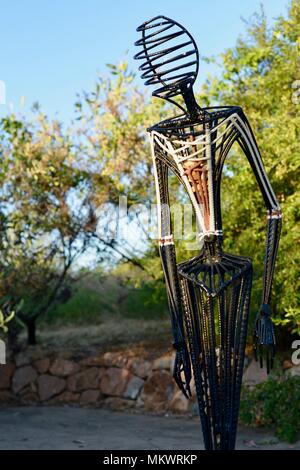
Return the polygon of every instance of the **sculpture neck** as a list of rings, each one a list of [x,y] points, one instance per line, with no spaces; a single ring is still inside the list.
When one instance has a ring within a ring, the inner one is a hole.
[[[200,107],[196,101],[191,83],[186,83],[180,87],[182,95],[184,99],[187,110],[189,114],[192,118],[196,118],[199,117],[199,114],[202,115],[206,112]]]
[[[218,236],[214,236],[213,239],[204,241],[203,250],[205,257],[208,262],[214,262],[219,260],[222,256],[223,251],[222,250],[222,237]]]

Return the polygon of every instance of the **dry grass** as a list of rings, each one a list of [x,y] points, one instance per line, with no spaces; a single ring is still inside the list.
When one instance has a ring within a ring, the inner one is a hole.
[[[101,351],[126,348],[131,348],[141,344],[147,347],[163,349],[169,348],[172,343],[171,332],[171,328],[169,319],[150,320],[125,318],[121,316],[112,316],[102,317],[102,323],[98,324],[66,326],[52,326],[49,329],[44,323],[39,327],[37,336],[39,348],[50,351],[85,351],[85,353],[89,351]],[[24,344],[26,339],[23,333],[20,340]]]

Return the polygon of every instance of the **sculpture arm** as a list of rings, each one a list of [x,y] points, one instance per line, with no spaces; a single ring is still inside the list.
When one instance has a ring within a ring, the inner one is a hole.
[[[178,386],[188,399],[191,394],[190,390],[191,372],[190,359],[185,339],[183,322],[181,298],[177,271],[175,247],[171,233],[171,220],[169,208],[168,185],[168,169],[166,165],[154,157],[154,162],[155,178],[157,194],[159,235],[160,241],[159,250],[163,269],[167,292],[174,341],[173,345],[176,351],[175,363],[174,364],[173,376]],[[185,376],[183,381],[182,374]]]
[[[266,356],[267,371],[269,371],[272,364],[275,351],[275,340],[274,329],[271,317],[271,309],[270,305],[271,299],[271,293],[275,264],[280,236],[281,224],[281,210],[264,168],[261,156],[252,130],[245,116],[243,115],[237,119],[236,126],[239,132],[240,136],[238,140],[241,147],[247,157],[250,164],[253,170],[257,181],[262,193],[267,210],[268,217],[266,243],[264,263],[264,269],[262,295],[262,301],[261,306],[255,321],[254,332],[254,350],[256,358],[259,356],[261,367],[263,366],[263,357]]]

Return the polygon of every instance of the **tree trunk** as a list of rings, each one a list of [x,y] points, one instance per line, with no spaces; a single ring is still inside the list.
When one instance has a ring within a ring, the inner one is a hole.
[[[18,329],[13,318],[13,320],[9,326],[8,333],[7,332],[8,350],[10,351],[14,354],[18,353],[20,350],[20,346],[18,343]]]
[[[31,321],[27,322],[27,341],[28,345],[36,345],[36,321],[35,319],[33,320],[29,320]]]

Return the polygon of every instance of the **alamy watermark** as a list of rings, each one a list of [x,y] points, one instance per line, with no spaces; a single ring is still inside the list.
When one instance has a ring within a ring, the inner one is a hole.
[[[6,345],[4,341],[0,339],[0,365],[6,364]]]
[[[2,329],[2,332],[7,333],[8,329],[8,328],[7,324],[13,319],[15,315],[15,311],[6,312],[6,314],[5,315],[1,309],[0,310],[0,332]],[[4,341],[5,340],[0,339],[0,365],[2,364],[6,364],[6,345]]]
[[[294,365],[300,365],[300,339],[296,340],[294,340],[291,346],[292,349],[294,349],[296,350],[292,353],[291,360]]]
[[[161,212],[164,223],[164,231],[172,234],[176,240],[184,240],[188,242],[186,248],[192,250],[199,248],[199,237],[201,238],[201,230],[195,217],[192,204],[178,203],[170,205],[166,204],[159,206],[156,204],[133,204],[128,207],[128,201],[126,196],[120,196],[118,206],[109,203],[99,206],[96,211],[97,219],[97,223],[96,232],[99,238],[109,241],[116,240],[120,242],[134,238],[138,238],[139,235],[137,231],[140,230],[140,234],[146,234],[148,239],[155,240],[159,239],[158,226],[158,211]],[[172,229],[166,225],[172,220]]]

